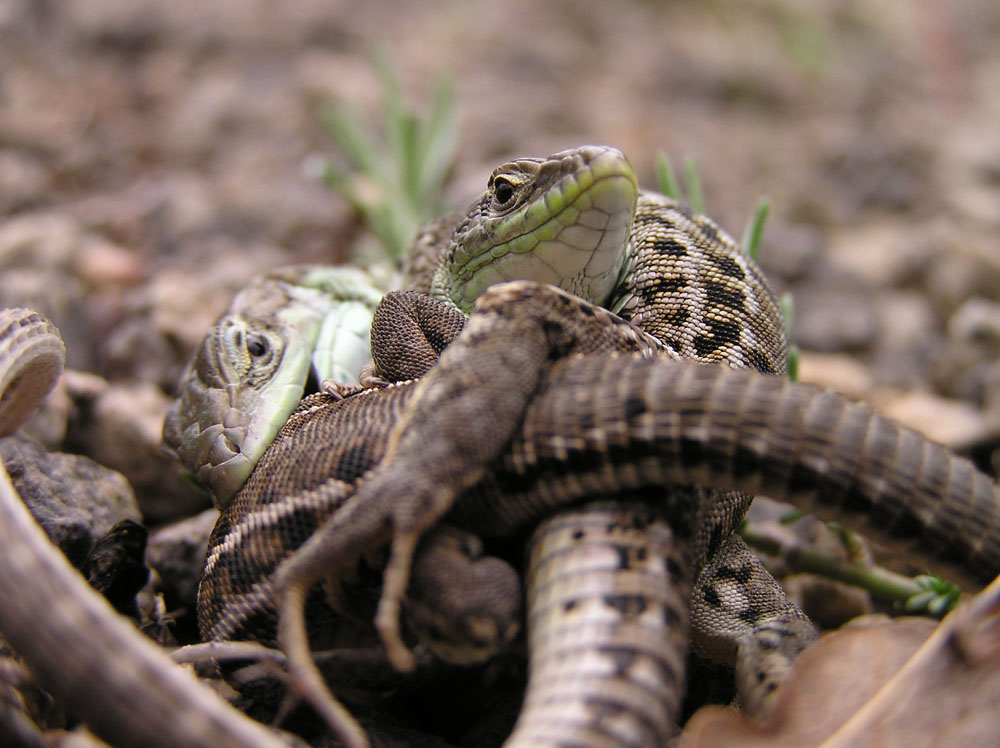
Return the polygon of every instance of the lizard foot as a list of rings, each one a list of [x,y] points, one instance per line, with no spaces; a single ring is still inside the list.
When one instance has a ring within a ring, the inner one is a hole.
[[[770,621],[757,627],[753,633],[740,639],[735,675],[740,705],[743,711],[759,721],[767,717],[776,705],[781,686],[797,656],[816,639],[815,627],[806,619],[793,616]]]
[[[357,385],[342,383],[332,379],[323,379],[320,384],[320,391],[336,401],[342,400],[347,397],[358,392],[361,388]]]

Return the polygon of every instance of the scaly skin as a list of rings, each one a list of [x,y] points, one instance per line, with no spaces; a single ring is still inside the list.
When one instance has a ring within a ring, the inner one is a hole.
[[[173,403],[164,425],[164,444],[196,478],[211,490],[218,508],[224,508],[248,478],[258,460],[301,399],[308,380],[334,379],[345,384],[356,382],[357,371],[369,360],[368,333],[371,315],[382,294],[361,270],[343,267],[301,266],[268,273],[259,277],[235,297],[225,315],[214,326],[187,367],[178,386],[179,398]]]
[[[468,313],[487,286],[509,280],[527,280],[553,284],[599,306],[612,310],[683,357],[705,362],[721,362],[784,375],[787,349],[783,321],[774,296],[760,270],[731,238],[710,219],[661,194],[636,189],[633,170],[620,150],[606,146],[585,146],[538,159],[518,159],[496,168],[484,193],[458,218],[450,217],[427,227],[418,239],[404,275],[409,287]],[[511,186],[498,196],[498,181]],[[450,239],[442,243],[451,226]]]
[[[459,220],[435,267],[428,295],[451,304],[468,314],[476,300],[488,286],[508,280],[527,279],[550,283],[599,305],[605,305],[618,285],[629,257],[626,250],[635,212],[638,186],[632,167],[619,149],[601,146],[584,146],[540,159],[520,159],[501,165],[491,174],[486,191]]]
[[[617,149],[589,146],[540,159],[518,159],[495,169],[485,192],[455,224],[450,241],[442,244],[439,226],[424,243],[441,244],[431,295],[467,310],[470,293],[481,292],[481,280],[467,270],[478,263],[482,277],[548,280],[614,310],[682,356],[705,362],[718,361],[777,374],[786,371],[784,324],[761,272],[719,227],[660,194],[638,192],[635,217],[623,252],[601,258],[620,274],[609,294],[581,283],[573,265],[596,241],[587,235],[587,225],[601,225],[599,205],[631,202],[631,168]],[[702,656],[738,667],[742,702],[762,717],[776,696],[775,686],[790,659],[815,638],[815,631],[738,538],[727,545],[699,579],[692,600],[694,647]],[[540,735],[551,729],[533,705],[537,702],[548,715],[589,713],[601,698],[601,683],[592,681],[584,670],[571,677],[567,669],[601,657],[600,652],[630,650],[633,640],[627,620],[617,626],[595,627],[587,620],[623,617],[612,608],[600,613],[601,600],[616,600],[644,569],[640,567],[605,576],[592,574],[587,562],[569,561],[558,572],[569,585],[579,576],[592,601],[573,614],[538,616],[531,610],[558,608],[559,588],[545,588],[551,599],[534,591],[534,567],[528,568],[529,628],[531,676],[524,711],[511,745],[539,745]],[[668,592],[651,580],[646,583],[651,607],[671,599],[671,630],[655,630],[651,615],[642,634],[647,644],[658,635],[664,658],[685,637],[688,609],[670,595],[683,597],[692,580],[675,574]],[[651,669],[678,679],[662,690],[671,697],[660,700],[660,725],[664,714],[675,714],[683,686],[683,661],[680,667]],[[535,256],[512,255],[506,248],[538,241],[525,228],[542,225],[550,235],[560,232],[552,247],[536,248]],[[600,538],[598,520],[586,522],[576,513],[589,548],[616,546],[614,532]],[[629,719],[617,716],[618,727],[637,740],[650,735],[642,725],[644,710],[636,707],[631,730],[621,727]],[[765,631],[781,630],[781,646],[761,657]],[[578,200],[579,184],[598,184],[600,198]],[[631,678],[650,687],[635,670],[609,668],[620,674],[618,687]],[[532,538],[531,547],[558,545],[542,529]],[[580,647],[571,653],[552,642],[578,641]],[[663,547],[651,533],[649,554],[663,553]],[[418,266],[408,274],[419,290],[421,274]],[[730,496],[736,506],[748,506],[749,497]],[[748,584],[734,584],[724,576],[735,573]],[[590,215],[575,212],[581,202],[589,207]],[[679,486],[671,490],[678,495],[695,490]],[[574,215],[582,225],[566,231]],[[564,270],[564,277],[552,278],[552,268]],[[572,727],[562,720],[559,729],[564,733]],[[582,244],[571,251],[565,248],[576,240]],[[705,562],[696,553],[694,568]],[[611,677],[602,686],[613,688]],[[664,740],[662,731],[652,742]]]

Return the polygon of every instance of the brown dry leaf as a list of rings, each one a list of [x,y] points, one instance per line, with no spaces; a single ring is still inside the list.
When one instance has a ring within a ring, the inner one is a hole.
[[[680,741],[681,748],[734,748],[822,746],[828,748],[903,746],[910,747],[954,745],[970,748],[1000,745],[1000,609],[1000,579],[973,600],[948,617],[937,629],[930,619],[867,617],[825,637],[800,658],[787,681],[774,714],[758,725],[731,709],[706,706],[691,718]]]

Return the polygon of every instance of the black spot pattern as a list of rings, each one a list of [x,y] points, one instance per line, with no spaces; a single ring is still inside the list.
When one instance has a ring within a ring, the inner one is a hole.
[[[663,316],[663,321],[668,324],[678,327],[682,327],[686,325],[690,319],[690,312],[687,308],[679,307],[678,308],[669,310],[669,312]]]
[[[340,480],[349,482],[357,479],[373,467],[372,454],[365,444],[344,449],[341,453],[334,474]]]
[[[712,304],[725,307],[739,313],[744,313],[745,294],[737,289],[731,288],[723,284],[708,281],[705,285],[708,301]]]
[[[704,244],[715,244],[718,240],[718,231],[715,226],[707,222],[700,222],[698,227],[701,234],[705,240]]]
[[[746,584],[752,577],[753,571],[752,565],[745,564],[738,567],[720,566],[716,572],[715,577],[722,579],[729,579],[734,580],[742,584]]]
[[[749,624],[753,624],[762,618],[763,613],[758,605],[751,604],[738,613],[737,615],[739,619]]]
[[[714,587],[710,586],[705,586],[702,590],[703,597],[706,603],[712,607],[716,608],[721,607],[721,599]]]
[[[430,346],[438,353],[442,352],[444,349],[451,341],[445,337],[442,331],[435,329],[423,330],[425,338]]]
[[[745,273],[739,264],[731,258],[722,256],[718,256],[714,254],[709,254],[705,256],[725,275],[738,280],[745,280]]]
[[[604,604],[616,610],[626,619],[635,617],[642,614],[646,610],[647,601],[644,595],[635,595],[621,594],[619,595],[604,595],[603,600]]]
[[[650,303],[654,300],[667,294],[672,294],[676,293],[687,286],[687,280],[682,276],[675,276],[671,277],[663,277],[658,279],[654,282],[641,285],[637,290],[639,294],[646,303]]]
[[[746,352],[747,363],[752,367],[765,374],[778,374],[769,359],[764,353],[757,349],[753,349]]]
[[[669,238],[665,239],[657,239],[650,245],[653,252],[657,254],[675,257],[685,257],[688,253],[686,248],[674,239]]]
[[[727,345],[733,345],[739,342],[739,329],[737,324],[733,322],[714,321],[709,323],[710,334],[696,336],[693,341],[697,356],[706,357]]]

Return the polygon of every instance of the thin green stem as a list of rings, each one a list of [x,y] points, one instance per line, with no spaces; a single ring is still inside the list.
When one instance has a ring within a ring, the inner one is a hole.
[[[938,616],[957,605],[958,596],[957,589],[940,579],[924,576],[909,578],[879,566],[842,561],[802,544],[782,533],[775,532],[766,523],[744,523],[740,530],[741,537],[752,547],[767,555],[780,557],[792,570],[811,573],[865,589],[876,599],[901,606],[911,613],[923,612]]]

